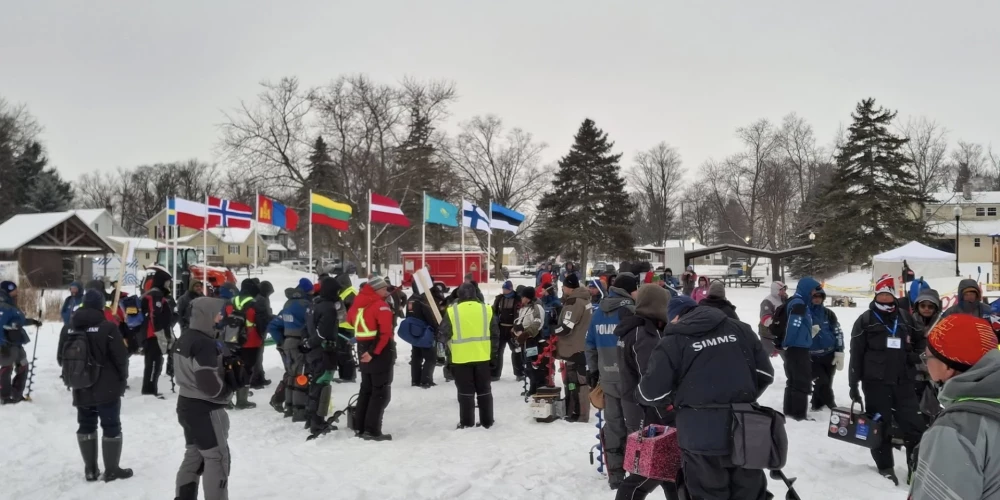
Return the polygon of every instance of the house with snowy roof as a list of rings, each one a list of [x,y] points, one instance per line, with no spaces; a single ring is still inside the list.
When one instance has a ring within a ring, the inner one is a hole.
[[[199,252],[206,248],[208,264],[236,268],[245,267],[254,264],[254,251],[258,252],[256,262],[260,265],[265,265],[270,261],[283,259],[287,253],[287,233],[276,226],[251,221],[251,229],[233,228],[210,228],[204,236],[202,230],[184,227],[177,228],[167,225],[167,210],[163,209],[144,224],[147,229],[147,239],[155,240],[162,246],[173,245],[174,230],[178,231],[178,241],[180,245],[192,248]]]
[[[111,245],[74,211],[15,215],[0,225],[0,262],[13,269],[19,281],[28,281],[19,285],[39,288],[56,288],[64,286],[81,277],[90,275],[91,257],[116,253]]]
[[[929,233],[938,236],[938,249],[956,253],[956,241],[959,262],[983,263],[992,261],[992,236],[1000,234],[1000,191],[967,191],[961,192],[943,191],[930,194],[932,201],[924,207],[923,218],[927,221]]]

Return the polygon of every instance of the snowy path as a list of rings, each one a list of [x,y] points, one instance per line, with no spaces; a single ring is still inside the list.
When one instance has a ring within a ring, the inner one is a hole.
[[[251,399],[259,404],[257,409],[230,413],[232,462],[230,496],[233,500],[287,498],[299,500],[362,499],[567,499],[582,500],[615,498],[603,479],[588,462],[588,451],[595,442],[593,424],[534,423],[519,395],[521,388],[507,365],[502,382],[493,384],[497,425],[491,429],[454,430],[458,419],[454,385],[444,383],[439,369],[436,374],[437,387],[427,390],[409,386],[409,346],[400,343],[391,403],[386,412],[384,430],[394,435],[394,441],[380,443],[360,442],[343,429],[307,444],[305,431],[266,406],[271,390],[258,391]],[[61,385],[55,360],[57,324],[43,326],[33,403],[0,408],[4,431],[0,433],[0,449],[4,450],[0,499],[132,500],[172,498],[176,470],[185,446],[175,415],[176,394],[170,394],[166,376],[160,383],[168,398],[166,402],[138,395],[143,358],[133,356],[129,391],[123,402],[122,422],[125,441],[122,464],[135,470],[135,478],[108,484],[84,482],[75,435],[77,425],[69,394]],[[795,489],[806,499],[906,498],[905,486],[896,488],[877,475],[868,451],[826,438],[826,413],[816,413],[816,422],[788,423],[791,452],[786,474],[799,478]],[[765,290],[729,290],[740,314],[754,317]],[[761,402],[780,409],[784,380],[779,360],[775,358],[776,381]],[[353,384],[334,384],[334,406],[342,408],[358,386]],[[270,380],[278,380],[281,363],[274,348],[268,348],[265,362]],[[846,331],[864,309],[835,309]],[[836,375],[835,390],[840,402],[847,403],[847,372]],[[904,454],[897,452],[897,473],[904,478]],[[772,483],[770,490],[783,499],[784,488]],[[274,280],[279,296],[285,284]]]

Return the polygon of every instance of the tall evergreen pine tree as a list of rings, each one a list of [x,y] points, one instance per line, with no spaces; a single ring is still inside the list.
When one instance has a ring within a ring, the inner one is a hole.
[[[553,184],[553,190],[544,194],[538,206],[540,224],[532,239],[536,251],[543,255],[564,255],[577,258],[584,264],[592,251],[604,252],[614,256],[629,257],[633,251],[632,223],[635,206],[626,193],[626,183],[620,172],[620,154],[611,154],[614,143],[609,141],[606,133],[596,127],[592,120],[586,119],[580,126],[570,152],[559,161],[559,169]]]
[[[869,98],[860,102],[855,111],[847,140],[835,156],[837,168],[830,186],[821,199],[819,207],[826,217],[817,235],[815,252],[824,262],[857,265],[866,262],[872,255],[888,250],[908,241],[924,239],[926,232],[925,224],[913,213],[914,207],[922,207],[927,201],[920,192],[915,179],[908,172],[906,155],[900,150],[909,140],[890,133],[890,126],[897,113],[880,107],[876,108],[874,99]]]

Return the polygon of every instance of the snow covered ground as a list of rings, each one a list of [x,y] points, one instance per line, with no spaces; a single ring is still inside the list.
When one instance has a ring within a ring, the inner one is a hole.
[[[409,385],[409,346],[400,342],[392,400],[385,414],[384,432],[393,433],[393,442],[376,443],[359,441],[344,429],[307,443],[305,431],[266,406],[271,390],[258,391],[251,399],[260,405],[254,410],[230,412],[232,464],[230,499],[448,499],[614,499],[604,480],[588,462],[588,451],[596,442],[594,424],[536,423],[530,418],[507,360],[503,380],[493,385],[497,424],[491,429],[454,430],[458,419],[454,385],[445,384],[439,369],[435,376],[439,386],[426,390]],[[175,474],[185,446],[175,415],[176,394],[170,393],[165,375],[159,387],[168,394],[166,402],[138,395],[143,359],[132,357],[130,389],[121,406],[125,445],[121,464],[136,471],[132,479],[105,484],[84,482],[75,435],[77,425],[70,395],[61,384],[54,356],[59,325],[47,324],[41,328],[33,402],[0,408],[2,464],[1,499],[132,500],[172,498]],[[905,498],[905,486],[895,487],[877,475],[868,451],[826,438],[828,413],[815,413],[816,422],[789,422],[790,458],[784,473],[798,478],[796,488],[803,499]],[[728,293],[741,315],[753,324],[766,289],[730,289]],[[275,283],[274,310],[280,309],[284,289],[297,281],[298,274],[274,267],[261,277]],[[780,409],[784,382],[780,360],[774,357],[776,380],[764,395],[761,403]],[[334,384],[334,405],[340,409],[357,390],[356,384]],[[281,372],[279,357],[273,348],[268,348],[265,363],[270,380],[277,381]],[[854,309],[834,309],[847,332],[866,304]],[[846,371],[836,375],[835,388],[839,402],[848,403]],[[897,452],[897,474],[904,476],[904,454]],[[771,481],[770,490],[783,499],[785,488]]]

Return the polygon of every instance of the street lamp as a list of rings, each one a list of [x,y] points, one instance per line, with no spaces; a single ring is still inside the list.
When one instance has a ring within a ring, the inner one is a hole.
[[[953,214],[955,218],[956,226],[955,251],[955,263],[956,277],[960,277],[961,275],[959,267],[959,252],[960,230],[960,221],[962,214],[962,210],[961,206],[956,206],[953,210]]]
[[[808,236],[808,238],[811,242],[816,240],[816,236],[814,232],[810,232]]]

